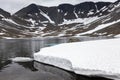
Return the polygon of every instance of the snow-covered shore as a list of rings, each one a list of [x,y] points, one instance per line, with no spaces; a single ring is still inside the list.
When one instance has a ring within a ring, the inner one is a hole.
[[[90,75],[95,74],[120,74],[120,38],[116,38],[118,39],[111,39],[101,40],[91,41],[81,42],[69,43],[65,43],[50,47],[43,48],[38,52],[34,54],[34,59],[37,61],[53,65],[67,70],[73,71],[79,74],[86,74]]]

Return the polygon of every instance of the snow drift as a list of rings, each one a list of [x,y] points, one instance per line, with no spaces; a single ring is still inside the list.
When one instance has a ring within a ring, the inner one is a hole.
[[[87,75],[96,74],[120,74],[120,38],[118,38],[116,39],[99,40],[93,41],[80,42],[70,43],[65,43],[50,47],[42,48],[41,51],[34,54],[34,59],[37,61],[53,65],[67,70],[73,71],[79,74],[89,74]]]

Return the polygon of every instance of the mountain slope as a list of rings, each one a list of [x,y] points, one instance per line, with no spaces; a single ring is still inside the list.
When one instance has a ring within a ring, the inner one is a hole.
[[[106,16],[105,16],[101,18],[96,21],[95,21],[90,24],[86,26],[88,27],[87,30],[89,27],[89,31],[85,32],[81,34],[78,35],[84,35],[99,36],[114,36],[120,34],[120,25],[119,27],[120,21],[120,6],[118,5],[120,5],[119,1],[115,7],[117,8],[114,8],[112,12]]]
[[[59,33],[56,35],[63,36],[84,36],[82,35],[87,36],[97,36],[95,37],[100,36],[115,36],[120,34],[120,26],[119,28],[120,20],[120,2],[118,1],[110,5],[106,8],[103,10],[106,11],[106,10],[111,13],[109,13],[106,15],[100,17],[94,21],[85,25],[82,25],[78,24],[73,27],[65,29],[63,29],[59,32],[52,33],[52,34]],[[49,35],[51,35],[50,33]],[[93,20],[93,17],[92,18]]]
[[[14,14],[8,16],[8,13],[6,18],[6,16],[2,18],[1,17],[0,26],[0,36],[17,37],[24,37],[49,36],[79,36],[83,35],[92,36],[113,36],[119,34],[119,26],[120,12],[119,8],[120,2],[119,0],[113,3],[109,2],[95,2],[97,3],[91,2],[86,2],[74,5],[68,4],[62,4],[58,6],[48,7],[38,5],[34,4],[30,4],[30,5],[20,10]],[[2,16],[2,13],[1,14]]]

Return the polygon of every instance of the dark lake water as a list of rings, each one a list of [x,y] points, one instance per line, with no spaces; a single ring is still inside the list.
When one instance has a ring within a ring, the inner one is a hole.
[[[38,52],[40,49],[41,48],[54,45],[57,44],[67,42],[63,39],[8,39],[10,40],[6,39],[1,39],[0,42],[0,58],[4,60],[4,59],[7,60],[8,58],[15,57],[32,57],[33,55],[33,53]]]
[[[33,58],[33,55],[34,53],[39,51],[40,49],[41,48],[51,46],[62,43],[71,42],[76,40],[77,41],[84,41],[89,40],[102,39],[100,38],[88,38],[84,37],[84,38],[51,38],[42,38],[22,39],[0,39],[0,80],[107,80],[106,78],[100,77],[90,77],[83,75],[78,75],[71,72],[66,71],[49,65],[40,63],[35,61],[27,62],[13,62],[10,60],[11,58],[20,57],[28,57]]]

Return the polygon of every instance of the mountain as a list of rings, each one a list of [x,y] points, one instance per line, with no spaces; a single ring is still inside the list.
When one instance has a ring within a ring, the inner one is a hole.
[[[119,9],[120,2],[119,0],[113,3],[109,2],[85,2],[78,4],[74,5],[68,4],[61,4],[57,6],[47,7],[34,4],[31,4],[26,7],[23,8],[11,16],[10,13],[6,12],[6,15],[0,12],[0,14],[4,16],[5,17],[1,18],[0,25],[0,36],[15,37],[19,37],[46,36],[79,36],[83,35],[92,36],[113,36],[119,34],[119,12],[120,12]],[[0,10],[1,11],[5,12],[4,10]],[[117,32],[116,30],[117,28]]]
[[[53,36],[51,35],[58,36],[90,36],[94,37],[103,36],[113,37],[119,35],[120,33],[120,26],[119,28],[120,20],[120,2],[119,0],[116,2],[111,4],[107,7],[102,10],[102,14],[105,13],[106,13],[105,15],[98,17],[97,18],[97,19],[91,22],[89,22],[89,18],[87,18],[87,19],[89,23],[88,23],[84,25],[82,24],[83,25],[79,24],[73,26],[75,27],[67,27],[63,28],[58,31],[49,33],[43,36]],[[92,18],[90,20],[94,19],[94,17],[90,17]]]
[[[32,4],[26,7],[15,13],[12,17],[12,19],[18,23],[28,26],[44,26],[46,24],[50,23],[54,25],[58,25],[57,26],[60,24],[61,24],[65,21],[70,20],[81,18],[86,18],[96,16],[100,16],[105,15],[110,12],[108,11],[105,12],[105,10],[103,10],[111,4],[113,3],[107,2],[96,2],[98,3],[90,2],[83,2],[85,3],[81,3],[76,5],[66,4],[62,4],[58,6],[51,7],[47,7],[41,6],[34,4]]]

